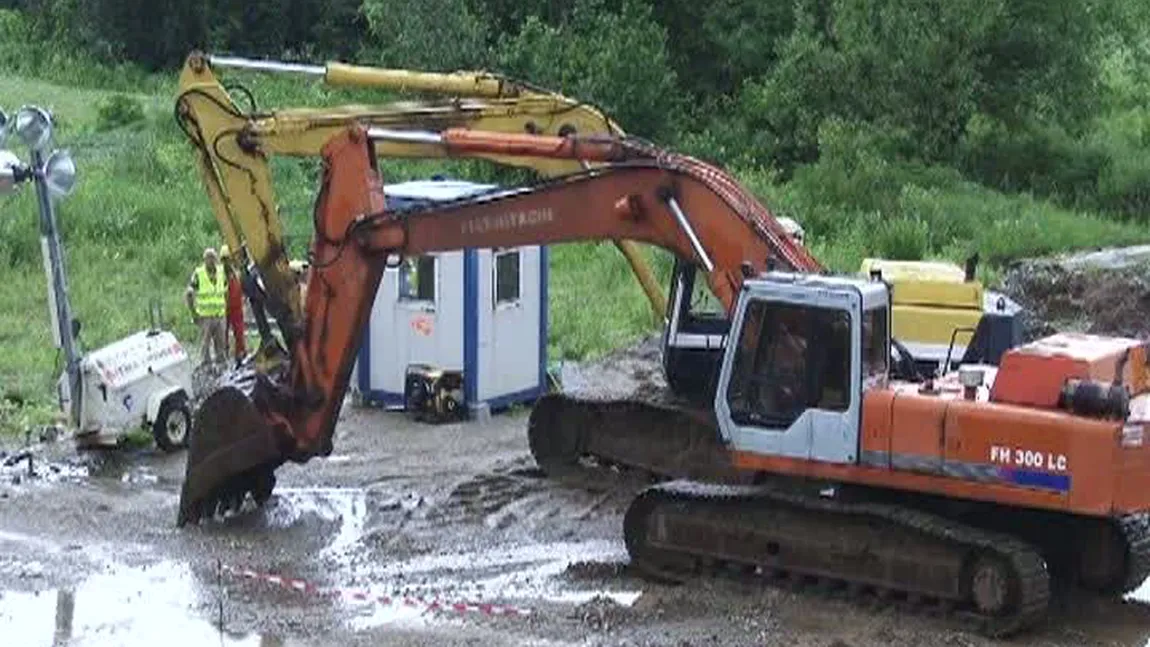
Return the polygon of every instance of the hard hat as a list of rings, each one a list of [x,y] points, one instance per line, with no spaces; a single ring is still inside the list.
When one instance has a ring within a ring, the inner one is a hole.
[[[230,250],[229,245],[225,244],[220,247],[220,258],[230,258]]]
[[[211,247],[204,248],[203,256],[204,260],[210,257],[217,257],[217,253],[215,249]]]
[[[299,260],[293,260],[289,262],[289,267],[292,271],[296,272],[300,272],[306,269],[307,266],[305,261]]]

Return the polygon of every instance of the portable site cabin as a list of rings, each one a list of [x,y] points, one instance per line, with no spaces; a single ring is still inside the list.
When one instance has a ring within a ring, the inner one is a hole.
[[[534,400],[546,390],[547,308],[547,250],[545,246],[525,246],[505,249],[463,249],[406,259],[396,268],[388,268],[383,275],[357,359],[352,388],[362,403],[391,408],[403,408],[407,367],[422,364],[450,371],[463,371],[463,407],[497,410],[515,403]],[[445,202],[486,192],[499,192],[498,186],[459,181],[435,179],[394,184],[385,186],[386,209],[399,213],[435,202]]]

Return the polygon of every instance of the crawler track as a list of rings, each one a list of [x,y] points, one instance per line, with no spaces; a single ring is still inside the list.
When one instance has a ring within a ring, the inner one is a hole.
[[[820,590],[836,590],[859,600],[869,595],[892,602],[902,600],[910,605],[939,612],[984,635],[1000,637],[1026,630],[1044,619],[1050,597],[1050,578],[1044,561],[1035,548],[1015,538],[975,528],[912,509],[881,504],[844,502],[760,487],[732,486],[676,481],[650,487],[634,500],[624,522],[625,541],[635,567],[659,578],[680,579],[707,570],[763,576],[768,580],[784,579],[800,587],[808,584]]]
[[[537,402],[531,414],[528,433],[531,452],[538,465],[551,477],[576,486],[600,489],[611,480],[607,472],[641,473],[657,479],[685,478],[709,482],[737,484],[748,482],[748,473],[733,468],[727,450],[719,441],[714,420],[708,412],[695,409],[657,393],[638,399],[604,400],[577,398],[566,395],[548,395]]]
[[[1122,517],[1119,524],[1126,547],[1127,558],[1126,563],[1126,572],[1120,593],[1128,593],[1140,587],[1143,582],[1150,578],[1150,513],[1144,512]]]

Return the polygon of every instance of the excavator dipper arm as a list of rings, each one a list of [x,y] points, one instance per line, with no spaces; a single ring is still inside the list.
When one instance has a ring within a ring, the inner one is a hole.
[[[725,172],[697,160],[617,138],[565,138],[449,129],[441,134],[352,127],[323,146],[323,179],[315,210],[312,275],[301,332],[290,348],[290,363],[279,373],[241,375],[208,398],[198,412],[180,505],[179,526],[226,509],[237,509],[250,491],[258,504],[270,496],[276,468],[287,460],[302,462],[331,452],[333,431],[369,312],[385,267],[404,256],[444,250],[618,239],[641,241],[658,246],[704,267],[710,288],[730,312],[744,278],[770,268],[820,272],[820,265],[790,237],[772,215]],[[555,159],[577,159],[598,162],[597,167],[527,188],[476,196],[452,204],[410,213],[386,213],[374,147],[411,139],[443,150],[445,156],[473,156],[480,153]]]

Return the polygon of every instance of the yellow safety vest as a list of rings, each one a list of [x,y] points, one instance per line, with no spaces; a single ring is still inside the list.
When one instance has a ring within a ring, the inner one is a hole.
[[[197,284],[196,303],[198,314],[205,317],[223,317],[226,312],[226,300],[227,280],[223,268],[218,265],[216,269],[216,283],[212,284],[205,266],[201,265],[197,269]]]

